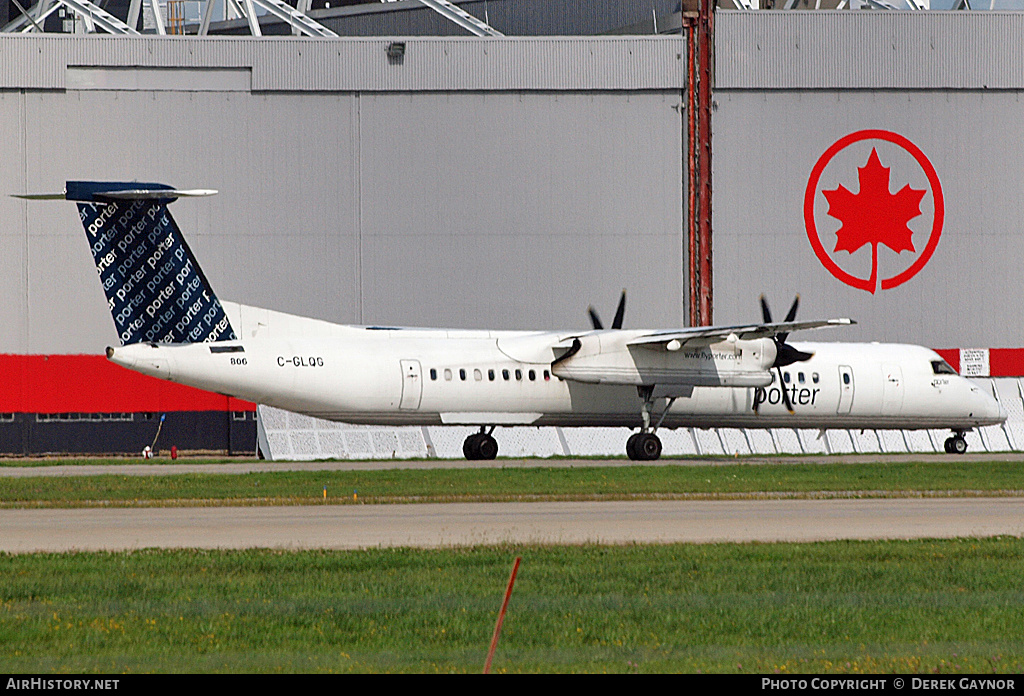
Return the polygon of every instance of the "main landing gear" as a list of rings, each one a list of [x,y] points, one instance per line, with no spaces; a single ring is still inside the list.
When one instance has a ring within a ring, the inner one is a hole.
[[[644,401],[641,409],[642,425],[640,432],[634,433],[627,439],[626,452],[630,460],[637,461],[653,461],[658,459],[662,452],[662,444],[656,433],[675,399],[674,397],[669,399],[656,424],[651,428],[651,414],[654,402],[653,394],[654,386],[642,386],[637,388],[639,397]]]
[[[498,450],[498,444],[495,438],[491,434],[495,428],[492,425],[489,431],[486,427],[481,427],[480,432],[469,435],[464,442],[463,451],[467,460],[495,460]]]
[[[944,447],[946,453],[951,454],[965,454],[968,448],[966,440],[964,436],[964,431],[960,431],[958,430],[950,437],[945,440]]]

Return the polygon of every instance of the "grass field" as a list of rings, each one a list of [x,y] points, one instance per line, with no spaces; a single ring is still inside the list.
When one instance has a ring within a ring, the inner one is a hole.
[[[480,672],[514,556],[523,558],[493,671],[526,672],[902,672],[1018,672],[1024,669],[1024,540],[1000,538],[984,540],[783,544],[472,548],[460,550],[375,550],[352,552],[192,551],[0,556],[0,672]]]
[[[359,551],[144,551],[125,553],[0,555],[0,670],[9,673],[244,672],[479,672],[515,556],[524,558],[492,671],[535,672],[971,673],[1024,671],[1024,539],[993,539],[761,544],[496,547],[438,550],[382,549]],[[951,461],[934,463],[658,466],[498,469],[285,472],[244,475],[127,476],[0,478],[0,505],[11,506],[322,503],[325,485],[332,504],[383,502],[761,495],[988,495],[1024,491],[1024,477],[1015,463]]]
[[[1024,467],[1014,462],[964,462],[953,459],[941,462],[855,463],[838,465],[805,463],[680,466],[637,466],[554,468],[539,462],[536,468],[272,472],[253,474],[196,474],[157,476],[111,475],[74,477],[0,478],[0,507],[39,506],[177,504],[272,504],[418,502],[463,501],[602,499],[682,496],[715,497],[768,493],[792,493],[804,495],[876,496],[897,494],[988,495],[1024,492]]]

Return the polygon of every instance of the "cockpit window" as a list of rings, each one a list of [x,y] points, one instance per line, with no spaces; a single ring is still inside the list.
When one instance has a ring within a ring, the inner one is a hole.
[[[942,360],[931,361],[934,374],[958,374],[948,363]]]

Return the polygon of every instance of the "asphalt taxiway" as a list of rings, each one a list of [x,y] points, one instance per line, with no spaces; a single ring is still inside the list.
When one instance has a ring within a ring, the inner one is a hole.
[[[0,510],[0,551],[13,553],[181,548],[353,549],[375,547],[446,547],[485,544],[672,543],[753,542],[976,537],[1024,534],[1024,497],[909,497],[850,499],[763,499],[756,497],[740,500],[670,500],[563,502],[197,507],[114,507],[22,509]],[[452,460],[313,462],[270,462],[251,460],[215,464],[199,462],[100,464],[69,464],[0,467],[0,476],[83,476],[107,474],[146,476],[203,472],[237,474],[267,471],[405,469],[466,467],[489,468],[626,466],[634,463],[621,459],[502,460],[491,462]],[[749,457],[738,460],[745,464],[825,463],[837,465],[865,461],[947,461],[951,455],[912,454],[821,457]],[[978,453],[957,457],[957,461],[1024,461],[1024,453]],[[667,459],[644,465],[729,465],[736,459]]]
[[[270,507],[27,509],[0,510],[0,550],[8,552],[126,550],[148,548],[201,548],[350,549],[374,547],[445,547],[502,543],[531,544],[814,541],[842,539],[906,539],[1024,535],[1024,498],[892,498],[884,499],[675,501],[633,501],[282,506]]]

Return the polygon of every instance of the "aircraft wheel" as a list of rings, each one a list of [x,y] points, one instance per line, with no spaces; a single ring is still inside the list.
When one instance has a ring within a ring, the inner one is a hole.
[[[945,453],[949,454],[953,454],[953,437],[950,437],[945,440],[944,445],[944,449]]]
[[[634,433],[629,436],[626,445],[626,452],[629,459],[635,461],[639,460],[640,457],[636,450],[636,442],[641,433]]]
[[[965,438],[959,435],[951,438],[951,452],[960,455],[967,453],[968,446]]]
[[[645,461],[652,461],[656,460],[660,457],[662,450],[662,444],[659,438],[653,433],[641,433],[635,442],[634,447],[639,459]]]
[[[464,456],[468,460],[492,460],[496,458],[498,450],[498,443],[491,435],[477,432],[468,436],[464,442],[463,449]]]
[[[464,455],[467,460],[475,460],[480,459],[479,442],[482,433],[475,433],[468,436],[464,442],[463,449]]]
[[[498,444],[496,440],[493,436],[486,434],[478,434],[478,439],[476,449],[478,456],[477,458],[483,460],[494,460],[498,452]]]

